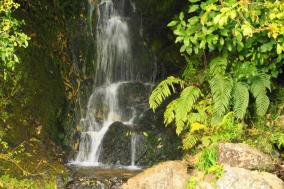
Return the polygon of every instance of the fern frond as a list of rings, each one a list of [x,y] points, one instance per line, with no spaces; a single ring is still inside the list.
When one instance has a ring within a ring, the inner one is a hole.
[[[238,119],[243,119],[246,113],[248,107],[249,101],[249,91],[247,85],[241,82],[236,82],[234,83],[233,92],[233,108],[235,115]]]
[[[199,140],[199,136],[195,134],[188,133],[183,140],[183,149],[187,150],[192,148],[193,147],[197,144]]]
[[[182,88],[184,88],[185,82],[181,79],[171,76],[161,82],[160,83],[153,91],[149,99],[150,108],[154,110],[154,112],[156,108],[168,97],[173,93],[175,93],[175,84],[179,85]]]
[[[227,62],[227,57],[225,56],[221,56],[214,58],[210,63],[210,73],[211,77],[215,77],[217,75],[224,75],[227,67],[228,61]]]
[[[166,126],[173,122],[175,118],[175,111],[178,101],[176,100],[171,101],[169,104],[168,104],[164,113],[164,122]]]
[[[198,88],[194,86],[188,86],[190,87],[186,87],[182,92],[180,96],[177,100],[177,105],[175,111],[175,122],[177,129],[176,127],[176,132],[178,135],[183,131],[187,121],[187,117],[189,113],[190,113],[194,105],[200,97],[202,94],[199,88]]]
[[[188,116],[188,122],[191,124],[198,122],[199,123],[205,124],[207,120],[208,117],[206,113],[204,112],[200,112],[196,113],[190,113]]]
[[[214,58],[210,63],[210,78],[209,82],[213,98],[213,109],[214,113],[218,116],[223,116],[229,107],[230,100],[231,98],[231,94],[233,86],[233,82],[231,77],[226,77],[225,74],[228,62],[226,56],[221,56]]]
[[[220,74],[216,74],[215,76],[211,78],[209,82],[213,98],[213,108],[214,114],[218,115],[219,116],[223,116],[229,107],[230,100],[231,98],[231,94],[233,86],[233,83],[232,78],[228,77],[224,77],[224,76]]]
[[[267,112],[270,102],[270,101],[267,95],[267,90],[270,90],[270,81],[267,75],[256,75],[251,81],[251,85],[250,90],[253,95],[255,99],[256,111],[257,115],[262,116]]]

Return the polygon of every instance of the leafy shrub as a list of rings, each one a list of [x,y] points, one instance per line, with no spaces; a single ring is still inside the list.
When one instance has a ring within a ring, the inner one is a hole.
[[[187,61],[181,77],[169,77],[156,86],[149,100],[150,106],[155,111],[171,94],[180,94],[168,104],[164,113],[164,122],[166,126],[175,125],[177,134],[183,138],[183,149],[192,152],[201,152],[204,156],[200,158],[199,167],[208,170],[210,166],[215,166],[212,159],[215,145],[221,141],[253,141],[255,137],[263,137],[262,133],[254,136],[250,131],[255,127],[250,121],[256,121],[260,118],[264,118],[270,106],[269,96],[272,91],[272,79],[277,78],[282,71],[284,56],[284,32],[283,28],[284,22],[284,4],[278,1],[260,1],[212,0],[203,1],[197,0],[189,0],[189,6],[187,12],[182,12],[173,21],[168,24],[176,37],[176,43],[181,44],[180,51]],[[257,132],[264,133],[272,138],[266,144],[272,148],[272,144],[276,144],[279,148],[283,148],[283,135],[275,133],[278,129],[267,129],[268,131],[256,128]],[[220,170],[217,165],[215,171]],[[267,127],[265,122],[262,126]]]

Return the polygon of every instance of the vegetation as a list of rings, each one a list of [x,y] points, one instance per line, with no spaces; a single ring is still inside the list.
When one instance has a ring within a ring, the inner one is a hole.
[[[1,85],[0,90],[0,188],[6,188],[10,189],[17,188],[56,188],[56,178],[52,175],[63,174],[64,170],[63,165],[58,164],[58,162],[49,162],[50,157],[54,156],[52,151],[57,151],[56,146],[46,139],[44,145],[40,142],[38,135],[42,134],[39,126],[34,126],[34,122],[30,120],[33,115],[25,116],[28,111],[26,107],[24,112],[18,110],[25,107],[32,97],[23,95],[23,91],[28,88],[23,84],[27,77],[26,69],[29,62],[22,59],[24,52],[28,52],[28,43],[31,39],[23,31],[24,21],[16,18],[15,14],[20,8],[20,3],[24,5],[22,1],[17,1],[18,3],[12,0],[1,0],[0,4],[0,81]],[[53,146],[48,150],[44,150],[45,145]],[[31,135],[30,132],[36,132],[37,137]],[[28,129],[33,127],[32,131]],[[33,53],[34,57],[37,54]]]
[[[135,28],[146,41],[137,41],[157,55],[159,65],[158,78],[167,77],[154,88],[149,100],[150,108],[156,112],[163,112],[164,125],[173,127],[170,137],[176,133],[182,141],[182,147],[175,152],[161,147],[165,142],[171,143],[170,139],[161,137],[156,133],[144,133],[146,140],[156,145],[158,149],[152,149],[147,158],[151,163],[158,159],[153,155],[159,152],[162,159],[171,153],[174,158],[182,150],[186,156],[194,159],[191,165],[207,174],[213,174],[218,178],[222,175],[223,167],[217,163],[217,144],[221,142],[242,142],[256,147],[276,158],[284,160],[284,89],[283,85],[284,51],[284,5],[282,1],[268,0],[251,1],[247,0],[186,0],[182,2],[174,0],[157,1],[153,0],[133,0],[141,17],[141,24],[145,28]],[[0,188],[56,188],[56,176],[67,174],[62,161],[65,150],[69,150],[74,136],[77,118],[73,113],[88,103],[78,100],[78,94],[87,99],[90,92],[88,88],[92,84],[95,60],[95,46],[86,23],[90,22],[84,1],[62,0],[42,0],[38,1],[18,0],[0,0]],[[198,178],[193,177],[188,182],[188,188],[195,188]],[[164,21],[169,21],[168,25],[169,31],[166,30]],[[172,21],[169,19],[178,12]],[[77,144],[73,140],[75,149]]]
[[[20,28],[23,22],[16,19],[12,17],[12,12],[20,6],[12,0],[4,0],[0,2],[0,46],[0,58],[1,56],[0,63],[0,80],[2,84],[0,91],[0,121],[4,123],[7,118],[8,114],[5,110],[6,106],[17,91],[19,87],[17,86],[19,80],[21,76],[15,69],[16,64],[20,61],[18,57],[15,52],[16,52],[16,48],[21,47],[27,47],[29,38],[26,34],[22,33]]]
[[[175,42],[180,44],[180,52],[185,58],[186,64],[180,77],[170,76],[155,88],[149,100],[151,109],[155,110],[170,96],[174,94],[179,96],[171,100],[168,104],[164,113],[164,124],[169,125],[175,125],[177,134],[183,138],[183,148],[188,151],[202,154],[196,166],[207,171],[212,167],[216,166],[215,162],[214,147],[219,141],[233,141],[246,142],[259,147],[262,145],[254,143],[256,137],[271,136],[271,140],[264,142],[263,146],[271,146],[267,152],[272,153],[275,144],[278,149],[283,148],[283,129],[274,123],[268,126],[268,122],[275,120],[281,113],[274,114],[274,118],[266,117],[273,112],[268,112],[272,99],[270,95],[279,88],[274,81],[282,72],[283,65],[284,35],[283,25],[284,21],[284,6],[282,2],[276,1],[243,1],[227,0],[223,1],[215,0],[202,1],[196,0],[189,0],[188,9],[180,13],[177,18],[167,24],[173,31],[176,38]]]

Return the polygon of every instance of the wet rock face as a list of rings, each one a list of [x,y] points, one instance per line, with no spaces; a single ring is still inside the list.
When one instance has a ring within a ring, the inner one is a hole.
[[[101,162],[105,164],[116,165],[130,165],[131,157],[131,129],[120,122],[114,122],[105,136],[102,143],[100,156],[99,158],[99,162]]]
[[[275,167],[273,161],[270,156],[267,155],[254,148],[251,147],[245,144],[240,143],[236,144],[230,143],[220,143],[218,146],[218,162],[221,164],[225,164],[229,165],[233,167],[238,167],[255,170],[265,170],[270,171],[274,169]]]
[[[127,166],[131,165],[133,140],[135,140],[135,155],[134,162],[136,166],[143,166],[141,167],[149,166],[160,161],[171,159],[175,159],[179,158],[181,154],[177,147],[179,144],[179,140],[177,140],[176,136],[172,136],[172,132],[164,128],[161,132],[159,129],[155,129],[143,131],[137,131],[135,126],[124,125],[123,123],[119,122],[114,122],[106,134],[102,142],[101,151],[99,159],[99,162],[110,165],[122,165]],[[150,135],[143,135],[147,131]],[[132,138],[135,137],[135,139]]]
[[[151,85],[146,84],[138,82],[129,82],[127,83],[122,83],[119,88],[118,91],[119,107],[121,107],[122,113],[124,117],[128,117],[132,115],[139,115],[146,111],[149,107],[148,103],[149,97],[151,90]]]

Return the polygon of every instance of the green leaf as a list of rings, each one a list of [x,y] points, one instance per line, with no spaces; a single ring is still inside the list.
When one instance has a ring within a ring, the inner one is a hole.
[[[264,44],[260,47],[261,52],[267,52],[272,50],[274,45],[274,42],[272,41],[269,42]]]
[[[263,74],[261,75],[254,76],[251,82],[252,83],[250,89],[255,99],[256,111],[257,115],[262,116],[267,112],[270,102],[270,101],[267,95],[267,90],[270,90],[270,81],[269,76]]]
[[[172,27],[177,25],[178,21],[172,21],[169,23],[168,24],[167,26],[169,27]]]
[[[173,93],[175,93],[175,85],[179,85],[182,89],[184,87],[185,83],[184,81],[178,78],[176,78],[172,76],[170,76],[165,80],[161,82],[157,86],[153,91],[149,99],[150,108],[154,110],[168,97]]]
[[[199,0],[189,0],[189,2],[194,3],[201,1]]]
[[[277,52],[278,55],[282,53],[283,49],[283,47],[279,44],[277,44],[277,50],[276,48]]]
[[[188,13],[192,13],[198,10],[199,9],[199,5],[195,4],[193,5],[191,5],[188,11]]]
[[[234,112],[236,117],[240,119],[243,119],[246,113],[248,107],[249,101],[249,92],[248,88],[245,83],[240,82],[236,82],[234,85],[233,92],[233,101],[234,107],[233,105]]]
[[[179,15],[179,19],[182,21],[184,18],[184,13],[182,11]]]

